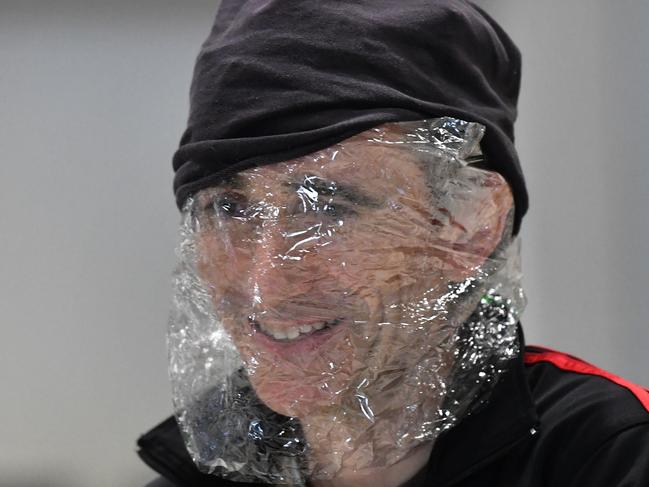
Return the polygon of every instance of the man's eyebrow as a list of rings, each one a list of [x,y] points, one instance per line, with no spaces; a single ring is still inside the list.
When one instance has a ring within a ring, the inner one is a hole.
[[[229,175],[215,184],[215,186],[220,188],[237,189],[245,189],[247,184],[246,179],[237,173]]]
[[[314,189],[318,194],[342,197],[352,203],[362,206],[377,208],[382,206],[381,200],[366,193],[358,187],[350,184],[333,181],[327,181],[318,177],[312,177],[300,182],[284,182],[283,185],[297,189],[301,187],[306,187],[310,189]]]

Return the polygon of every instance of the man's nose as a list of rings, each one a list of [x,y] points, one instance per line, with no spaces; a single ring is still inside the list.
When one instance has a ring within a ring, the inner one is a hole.
[[[315,218],[307,218],[287,212],[278,212],[277,217],[262,222],[253,258],[252,273],[252,283],[255,294],[260,293],[257,297],[267,301],[267,305],[276,305],[279,301],[302,295],[308,295],[317,284],[319,267],[319,256],[323,243],[322,224]]]

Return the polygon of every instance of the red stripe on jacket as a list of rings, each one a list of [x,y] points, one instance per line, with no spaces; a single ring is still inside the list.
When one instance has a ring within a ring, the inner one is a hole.
[[[625,388],[635,395],[642,405],[649,411],[649,390],[586,362],[574,356],[543,347],[535,346],[530,346],[524,356],[524,360],[525,364],[529,365],[541,362],[548,362],[563,370],[583,374],[598,376],[609,380]]]

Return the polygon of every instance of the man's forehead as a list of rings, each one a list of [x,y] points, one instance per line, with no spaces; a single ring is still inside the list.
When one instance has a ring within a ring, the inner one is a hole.
[[[396,184],[409,184],[423,182],[423,172],[421,164],[416,163],[417,157],[414,152],[407,149],[378,143],[359,137],[307,156],[292,160],[255,167],[232,175],[217,184],[218,187],[242,190],[254,190],[266,186],[296,187],[300,185],[317,186],[323,189],[331,187],[340,191],[364,190],[368,192],[381,192]]]

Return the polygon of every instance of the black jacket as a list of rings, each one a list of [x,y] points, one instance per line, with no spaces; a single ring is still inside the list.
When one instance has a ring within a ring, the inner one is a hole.
[[[525,347],[521,332],[521,353],[497,385],[487,406],[467,417],[437,440],[426,468],[424,485],[442,487],[649,487],[649,391],[613,375],[572,356],[538,347]],[[198,472],[186,451],[174,418],[170,417],[140,438],[138,455],[151,467],[176,485],[186,487],[219,486],[243,486]]]

